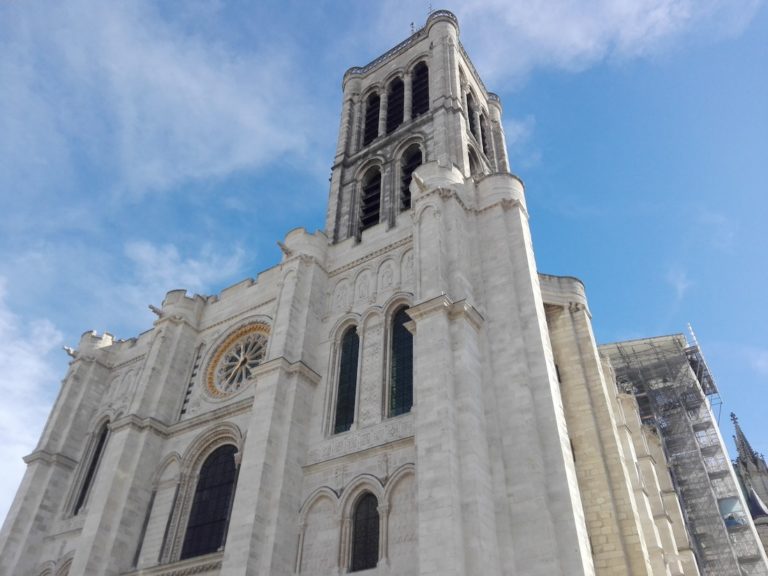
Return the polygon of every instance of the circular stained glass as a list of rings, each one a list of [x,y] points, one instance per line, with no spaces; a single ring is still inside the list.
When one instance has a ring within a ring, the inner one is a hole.
[[[234,394],[243,388],[251,381],[255,370],[263,361],[266,351],[268,328],[261,324],[245,326],[229,336],[219,347],[210,362],[207,377],[207,388],[209,393],[215,397],[221,398]]]

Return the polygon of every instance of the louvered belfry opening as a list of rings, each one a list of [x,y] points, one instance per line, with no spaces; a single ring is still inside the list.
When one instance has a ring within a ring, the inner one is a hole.
[[[410,412],[413,402],[413,335],[404,325],[411,320],[405,308],[401,308],[393,317],[392,326],[391,354],[390,363],[390,417]]]
[[[482,113],[480,116],[480,144],[483,152],[488,158],[488,153],[487,136],[488,138],[487,129],[487,121],[484,115]]]
[[[409,188],[413,173],[423,162],[422,152],[419,146],[415,144],[407,149],[404,153],[401,160],[401,180],[399,205],[400,211],[408,210],[411,206],[411,196]]]
[[[180,559],[192,558],[217,551],[224,543],[236,478],[236,468],[235,459],[236,447],[232,445],[225,445],[218,448],[208,456],[200,470],[194,498],[188,522]]]
[[[345,333],[342,339],[341,345],[338,382],[334,428],[334,433],[344,432],[350,429],[354,419],[359,347],[359,338],[355,327],[351,327]]]
[[[378,565],[379,549],[379,518],[377,497],[370,493],[366,493],[358,502],[354,512],[352,532],[352,553],[350,571],[358,571],[374,568]]]
[[[361,232],[379,223],[381,195],[381,174],[378,168],[373,168],[367,172],[363,180],[362,191],[360,215],[360,230]]]
[[[429,71],[426,63],[421,62],[413,69],[412,86],[412,118],[415,118],[429,111]]]
[[[470,92],[467,96],[467,114],[470,133],[474,136],[478,135],[477,134],[477,127],[475,119],[475,114],[476,106],[473,95]]]
[[[391,133],[403,123],[404,117],[404,85],[402,80],[396,78],[389,84],[387,106],[387,113],[386,132]]]
[[[380,98],[378,94],[374,93],[368,97],[366,102],[365,119],[364,127],[363,146],[366,146],[372,142],[378,135],[380,104]]]

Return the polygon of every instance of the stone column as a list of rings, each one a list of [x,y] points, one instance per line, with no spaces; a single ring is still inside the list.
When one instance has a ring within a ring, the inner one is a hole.
[[[404,123],[411,121],[412,117],[412,73],[409,71],[403,75],[404,91]]]
[[[380,97],[379,122],[378,127],[378,136],[381,137],[386,135],[387,114],[388,106],[388,92],[386,87],[381,90]]]

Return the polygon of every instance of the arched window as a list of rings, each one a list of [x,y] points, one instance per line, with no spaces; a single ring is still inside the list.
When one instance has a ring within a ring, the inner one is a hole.
[[[362,231],[379,223],[381,187],[381,173],[378,168],[373,168],[366,173],[363,179],[361,204],[360,213],[360,230]]]
[[[224,544],[236,480],[235,445],[225,445],[216,449],[207,457],[200,470],[182,548],[181,559],[189,558],[215,552]]]
[[[380,105],[380,98],[378,94],[372,93],[368,98],[366,102],[365,120],[364,127],[363,146],[367,146],[369,144],[378,136],[378,132]]]
[[[411,320],[405,309],[401,307],[393,317],[391,336],[390,373],[390,393],[389,398],[390,416],[396,416],[410,411],[413,403],[413,337],[411,333],[404,325]]]
[[[73,514],[77,515],[83,506],[89,493],[95,477],[108,436],[108,423],[105,422],[102,426],[97,438],[96,445],[91,455],[87,470],[84,478],[73,510]]]
[[[353,515],[351,558],[351,572],[373,568],[377,566],[379,554],[379,518],[377,497],[370,493],[366,493],[358,502]]]
[[[469,129],[472,135],[477,137],[477,126],[475,118],[476,105],[472,93],[467,93],[467,114]]]
[[[393,131],[402,124],[404,117],[404,85],[402,79],[396,78],[389,85],[388,90],[387,111],[386,132],[389,133]]]
[[[401,180],[399,204],[399,211],[409,210],[411,206],[411,196],[409,187],[411,182],[412,175],[416,168],[423,163],[422,153],[420,147],[415,143],[405,151],[401,159]]]
[[[429,71],[426,63],[421,62],[413,69],[412,88],[412,119],[429,111]]]
[[[334,434],[349,430],[354,420],[359,344],[359,338],[355,327],[351,327],[345,332],[341,342],[341,347],[334,428]]]

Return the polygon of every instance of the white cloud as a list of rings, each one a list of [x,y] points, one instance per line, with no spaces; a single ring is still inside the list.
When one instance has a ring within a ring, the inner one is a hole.
[[[61,178],[74,166],[107,173],[109,184],[120,192],[139,194],[172,186],[191,180],[226,175],[242,169],[258,168],[290,151],[302,151],[305,141],[301,128],[309,111],[300,105],[293,63],[285,45],[239,52],[194,34],[194,27],[183,30],[159,16],[148,2],[109,3],[75,0],[64,3],[13,3],[4,10],[6,24],[0,35],[7,39],[0,42],[0,85],[12,87],[0,96],[4,119],[5,162],[20,163],[26,173]]]
[[[768,377],[768,350],[764,349],[754,349],[749,351],[750,362],[754,370],[761,376]]]
[[[0,460],[3,464],[3,473],[0,477],[0,518],[4,518],[15,494],[26,467],[21,459],[35,448],[50,408],[52,383],[59,377],[46,355],[62,345],[62,335],[50,321],[42,319],[23,324],[21,318],[10,310],[6,301],[6,281],[0,276],[0,399]]]
[[[449,1],[447,7],[458,16],[462,29],[462,38],[484,77],[492,81],[502,77],[520,78],[535,67],[551,67],[579,71],[606,59],[638,57],[656,53],[688,34],[700,33],[708,37],[737,34],[748,24],[761,5],[761,0],[464,0],[455,6]],[[387,14],[399,13],[392,9],[393,3],[407,13],[414,14],[410,4],[399,0],[391,0],[384,9]]]
[[[673,268],[667,271],[666,279],[667,283],[674,289],[675,297],[677,303],[681,302],[689,289],[693,284],[688,275],[686,270],[679,268]]]
[[[202,292],[213,284],[234,276],[241,268],[244,257],[244,251],[238,247],[230,254],[225,255],[217,253],[210,245],[204,246],[196,257],[182,257],[177,247],[171,244],[157,245],[145,240],[128,242],[125,247],[125,254],[134,266],[135,281],[131,286],[142,292],[151,292],[157,290],[168,290],[176,288],[184,288],[191,291]]]

